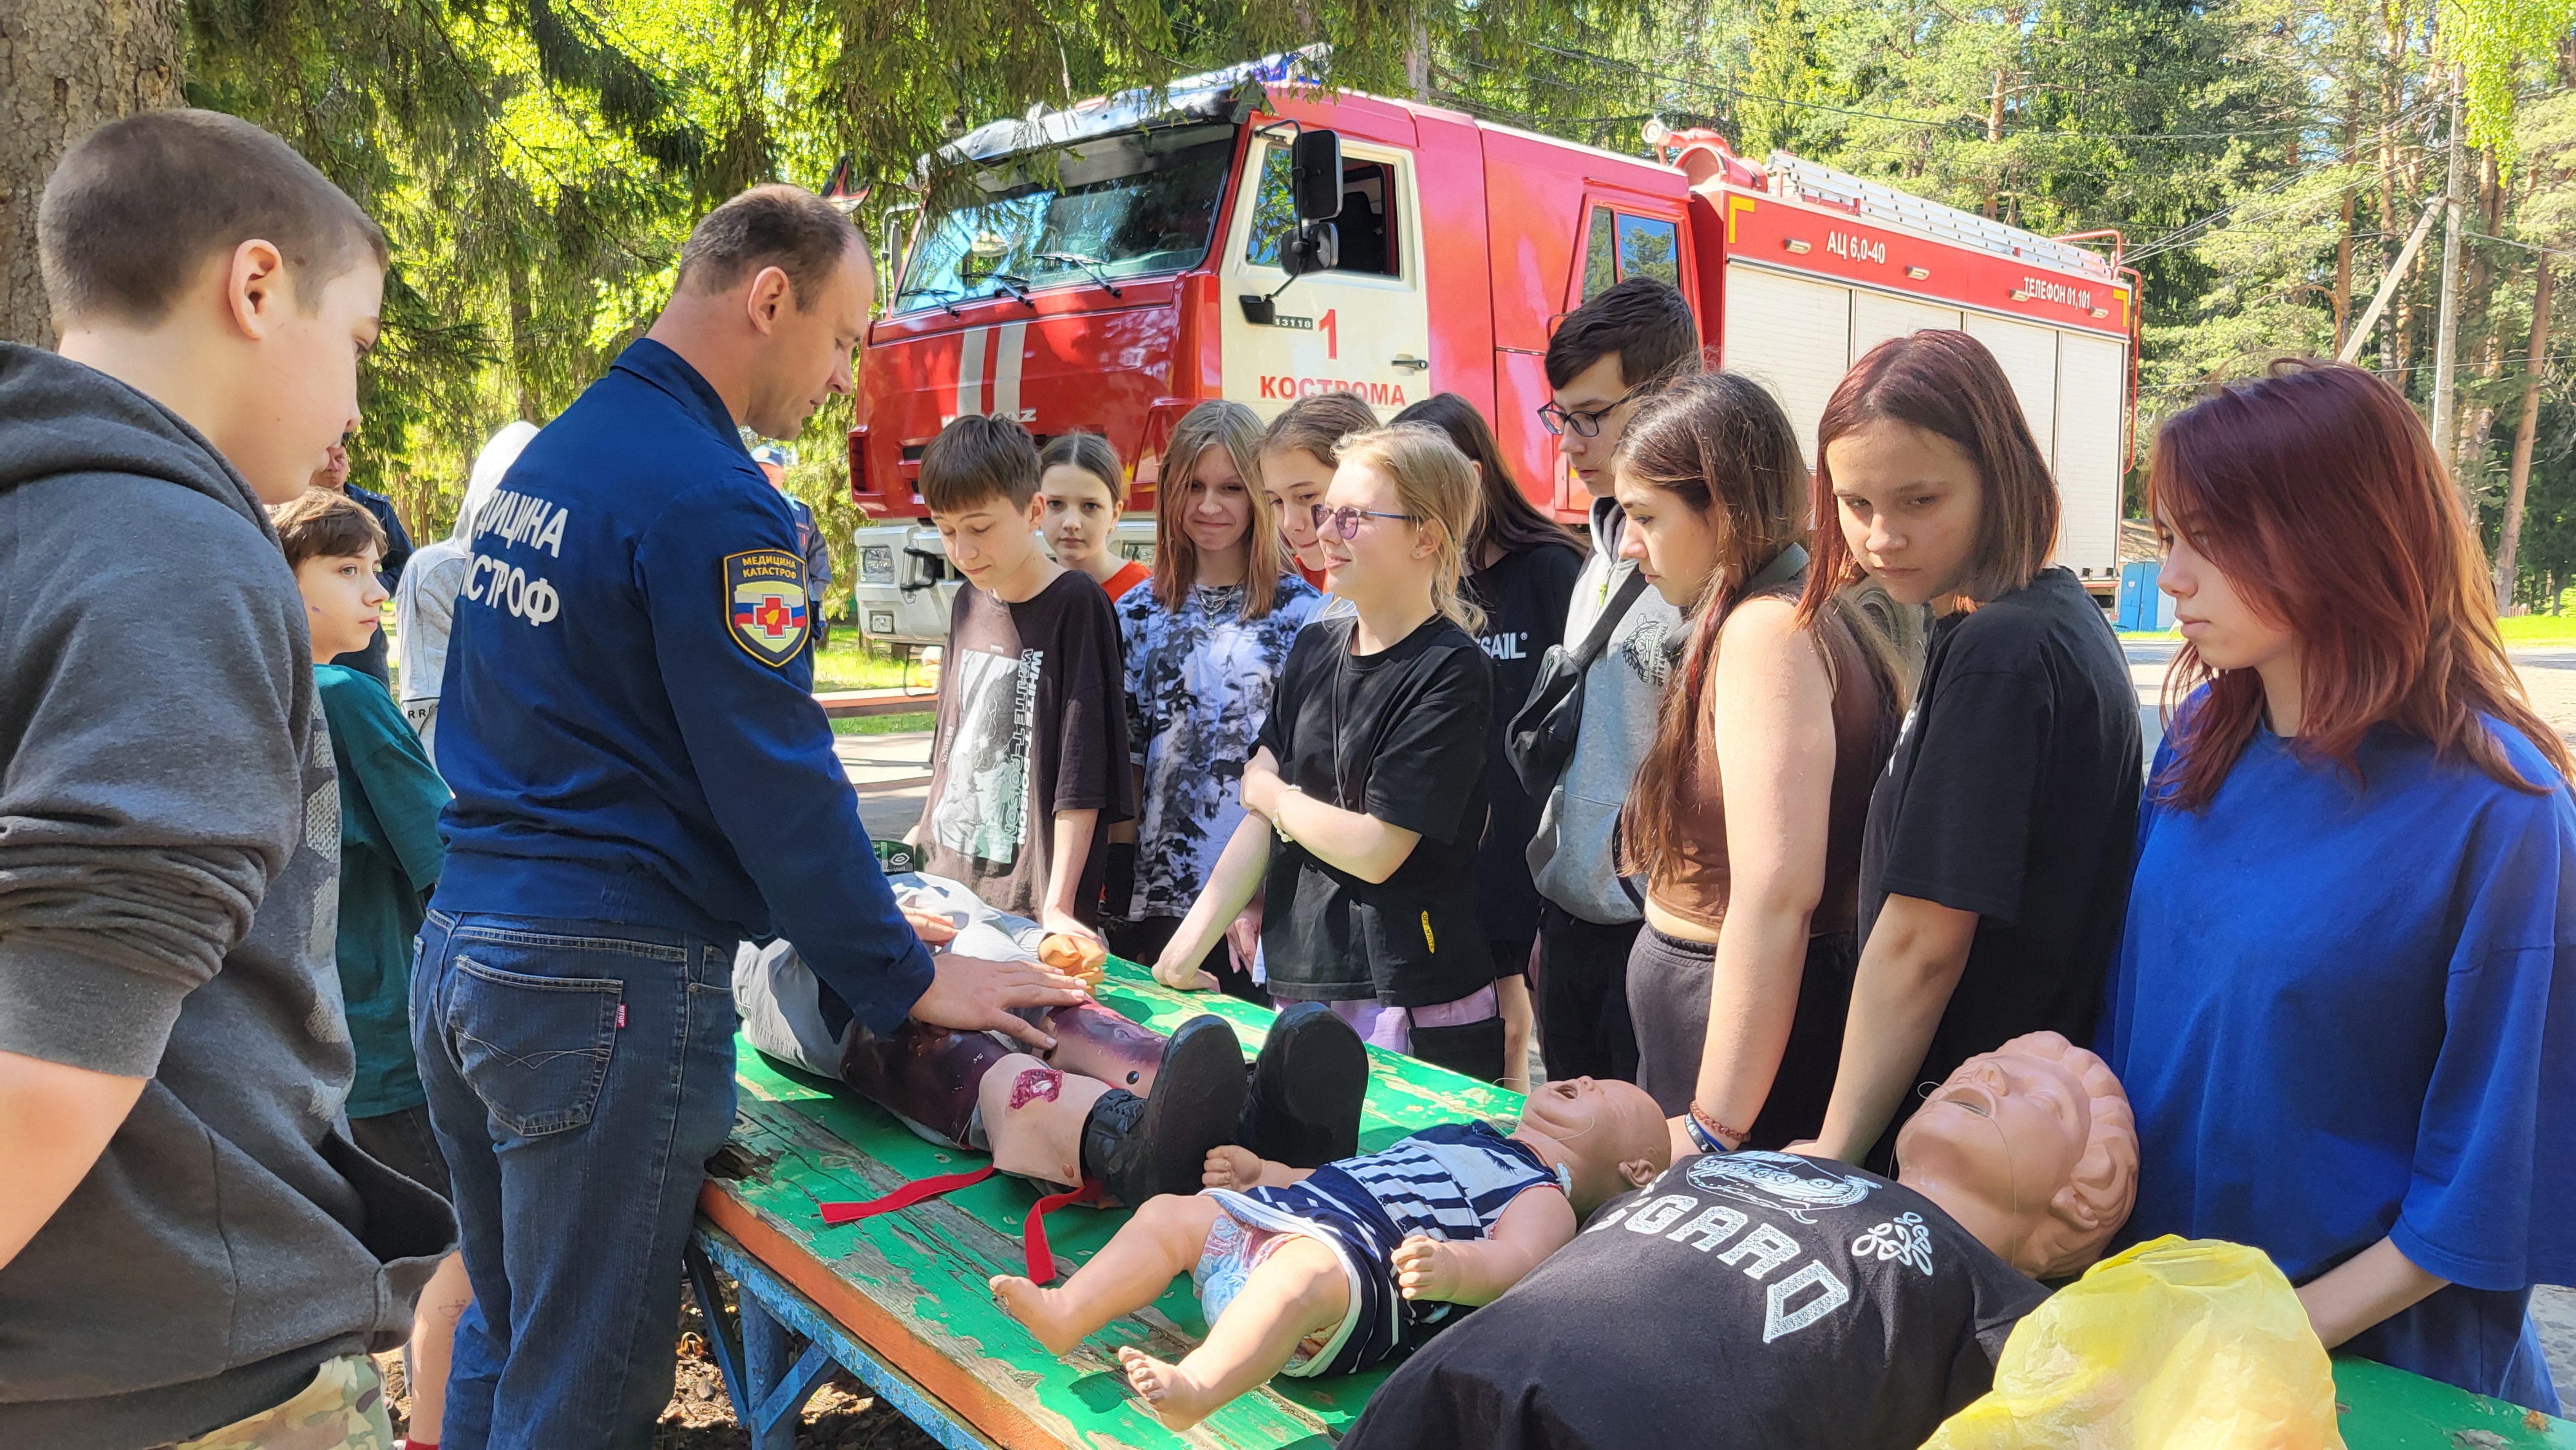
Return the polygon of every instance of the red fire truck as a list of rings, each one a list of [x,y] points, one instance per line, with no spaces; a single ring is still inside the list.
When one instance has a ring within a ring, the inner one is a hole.
[[[1357,393],[1385,415],[1436,390],[1461,393],[1486,413],[1532,497],[1572,521],[1589,505],[1534,413],[1551,396],[1541,365],[1553,321],[1624,276],[1654,275],[1682,289],[1718,364],[1772,385],[1810,448],[1822,407],[1849,364],[1883,339],[1928,327],[1962,328],[1986,342],[2013,383],[2065,501],[2056,557],[2106,599],[2116,588],[2122,480],[2129,458],[2136,325],[2134,275],[2120,266],[2117,234],[2053,240],[1779,152],[1757,168],[1713,132],[1648,130],[1654,161],[1536,135],[1430,105],[1321,89],[1288,56],[979,128],[924,162],[962,176],[963,201],[921,216],[864,347],[858,421],[848,440],[853,497],[880,520],[920,518],[913,482],[922,448],[950,418],[975,411],[1015,416],[1042,438],[1077,429],[1104,432],[1140,480],[1131,508],[1150,509],[1160,451],[1179,415],[1206,398],[1235,398],[1267,416],[1318,390]],[[861,629],[880,638],[936,641],[947,620],[938,543],[926,529],[895,524],[862,530],[857,586]]]

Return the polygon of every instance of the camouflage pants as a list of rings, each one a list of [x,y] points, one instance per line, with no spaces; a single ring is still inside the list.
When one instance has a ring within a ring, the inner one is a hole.
[[[372,1362],[364,1355],[348,1355],[325,1362],[307,1387],[284,1403],[177,1446],[171,1450],[391,1450],[394,1440],[382,1387]]]

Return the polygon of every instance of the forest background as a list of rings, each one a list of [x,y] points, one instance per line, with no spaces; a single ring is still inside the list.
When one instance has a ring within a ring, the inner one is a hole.
[[[2279,355],[2335,351],[2447,175],[2454,84],[2465,92],[2457,469],[2494,547],[2511,497],[2524,496],[2511,592],[2523,604],[2554,611],[2576,581],[2576,366],[2574,302],[2550,302],[2576,252],[2576,0],[1083,0],[0,0],[0,337],[50,344],[32,246],[36,197],[60,147],[104,118],[182,103],[240,114],[284,135],[381,219],[394,245],[383,343],[366,366],[353,476],[392,495],[419,539],[446,533],[475,449],[502,422],[557,413],[658,310],[687,226],[717,199],[768,178],[819,187],[845,153],[870,193],[860,223],[879,240],[890,208],[910,205],[917,157],[984,120],[1326,41],[1335,80],[1641,155],[1643,122],[1715,126],[1755,159],[1778,147],[2051,235],[2120,227],[2143,280],[2139,439],[2211,380],[2242,377]],[[2438,225],[2361,356],[2429,412],[2443,247]],[[823,515],[845,580],[853,525],[840,443],[850,406],[839,400],[808,425],[789,487]]]

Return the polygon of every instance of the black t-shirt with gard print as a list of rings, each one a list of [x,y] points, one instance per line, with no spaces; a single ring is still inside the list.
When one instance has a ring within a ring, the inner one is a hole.
[[[1626,1450],[1633,1446],[1839,1450],[1913,1450],[1949,1415],[1989,1389],[1995,1360],[2014,1324],[2047,1294],[1983,1246],[1929,1200],[1894,1182],[1845,1165],[1779,1153],[1747,1152],[1680,1159],[1650,1186],[1603,1209],[1579,1236],[1500,1298],[1464,1318],[1420,1351],[1378,1390],[1342,1450]]]

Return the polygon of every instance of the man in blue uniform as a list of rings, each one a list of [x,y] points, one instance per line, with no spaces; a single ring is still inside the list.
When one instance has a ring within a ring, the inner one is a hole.
[[[848,220],[809,193],[774,185],[739,195],[701,221],[684,249],[673,299],[647,335],[527,448],[478,517],[446,662],[439,749],[455,798],[442,821],[450,852],[423,931],[413,990],[414,1034],[437,1136],[450,1168],[475,1302],[458,1333],[445,1436],[453,1447],[644,1447],[671,1391],[680,1255],[707,1159],[734,1122],[732,964],[737,939],[787,935],[849,1013],[881,1035],[905,1021],[1000,1030],[1042,1046],[1046,1037],[1009,1010],[1080,1001],[1075,981],[1035,966],[931,957],[891,900],[811,689],[810,602],[789,508],[746,455],[736,428],[792,437],[829,393],[851,391],[849,356],[869,316],[873,268]]]

